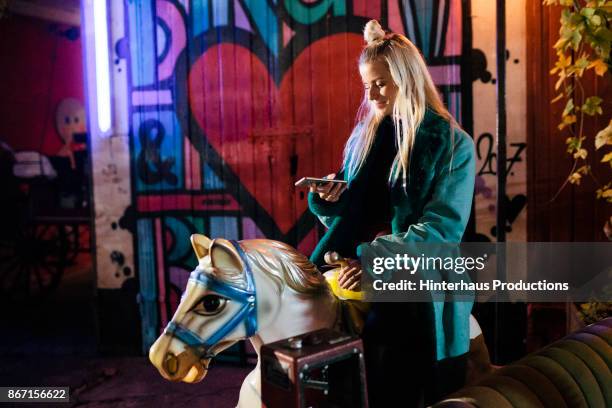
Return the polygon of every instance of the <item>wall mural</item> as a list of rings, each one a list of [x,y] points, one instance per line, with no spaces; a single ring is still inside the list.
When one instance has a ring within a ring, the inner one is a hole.
[[[496,212],[497,164],[495,135],[496,129],[496,92],[495,3],[487,0],[471,0],[473,37],[472,46],[473,107],[474,125],[473,134],[478,159],[475,198],[475,217],[480,239],[494,241],[496,236]],[[507,4],[507,24],[506,28],[507,50],[506,54],[507,156],[506,166],[507,174],[506,196],[503,201],[506,207],[506,232],[508,241],[523,241],[527,240],[526,221],[526,187],[527,179],[526,156],[526,81],[525,0],[516,0]]]
[[[466,83],[471,87],[470,72],[461,69],[465,2],[460,0],[373,0],[329,0],[129,1],[124,2],[125,36],[114,42],[115,62],[126,61],[128,84],[130,169],[132,204],[112,227],[130,230],[134,237],[135,265],[138,273],[144,348],[153,342],[175,308],[195,262],[187,237],[194,232],[231,239],[264,237],[282,240],[309,254],[323,231],[308,211],[305,193],[292,185],[301,176],[320,176],[338,170],[342,148],[354,123],[355,114],[363,93],[355,62],[363,43],[361,29],[373,17],[391,30],[407,35],[423,52],[448,107],[460,122],[471,123],[471,110],[462,111],[467,93],[461,89],[462,75],[468,75]],[[111,261],[119,278],[128,260],[117,247]]]

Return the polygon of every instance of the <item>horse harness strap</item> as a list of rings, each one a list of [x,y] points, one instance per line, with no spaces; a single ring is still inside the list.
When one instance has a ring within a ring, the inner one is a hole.
[[[187,328],[174,322],[170,322],[165,329],[164,333],[172,335],[182,341],[189,346],[195,348],[204,348],[205,352],[215,345],[242,323],[244,323],[247,337],[253,336],[257,331],[257,313],[255,283],[252,270],[244,252],[237,241],[233,240],[230,241],[236,250],[245,266],[244,272],[246,279],[246,288],[244,289],[220,280],[197,269],[191,273],[189,280],[199,285],[205,286],[210,290],[215,292],[224,297],[242,304],[242,306],[237,313],[207,339],[202,339],[199,335]]]

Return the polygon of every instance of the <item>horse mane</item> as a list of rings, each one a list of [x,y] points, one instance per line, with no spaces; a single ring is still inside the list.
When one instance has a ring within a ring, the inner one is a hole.
[[[265,239],[251,239],[240,242],[251,265],[264,273],[272,279],[278,286],[280,293],[284,286],[282,281],[293,290],[301,294],[314,295],[329,290],[325,278],[313,263],[305,256],[292,247],[284,243],[278,241]]]

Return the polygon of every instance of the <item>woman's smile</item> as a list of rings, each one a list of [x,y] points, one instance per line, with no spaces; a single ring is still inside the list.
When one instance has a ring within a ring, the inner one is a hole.
[[[360,72],[364,86],[366,97],[380,114],[386,115],[391,113],[398,92],[398,88],[392,78],[386,63],[382,61],[376,60],[359,65]]]
[[[375,105],[378,109],[385,109],[388,104],[388,101],[377,101],[376,100]]]

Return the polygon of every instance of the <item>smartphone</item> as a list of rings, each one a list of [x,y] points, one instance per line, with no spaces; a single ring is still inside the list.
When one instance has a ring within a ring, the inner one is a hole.
[[[329,179],[321,178],[307,177],[303,177],[295,183],[296,188],[297,187],[307,187],[311,184],[314,183],[318,185],[321,185],[329,183],[340,184],[347,184],[347,181],[343,180]]]

